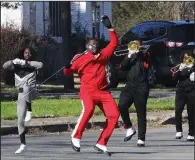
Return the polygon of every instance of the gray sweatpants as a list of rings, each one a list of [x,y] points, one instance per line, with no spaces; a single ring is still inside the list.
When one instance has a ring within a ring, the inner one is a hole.
[[[18,122],[18,129],[19,135],[23,133],[25,130],[25,121],[24,121],[26,116],[27,108],[27,102],[30,103],[32,102],[33,91],[27,95],[25,95],[33,89],[33,87],[27,86],[25,86],[25,88],[24,86],[22,90],[24,91],[20,91],[18,94],[17,110]]]

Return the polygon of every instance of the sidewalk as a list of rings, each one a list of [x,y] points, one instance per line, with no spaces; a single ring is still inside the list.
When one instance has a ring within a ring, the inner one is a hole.
[[[72,131],[72,130],[76,124],[78,117],[70,116],[66,117],[46,118],[34,118],[29,122],[25,123],[28,128],[28,132],[30,133],[39,132],[61,132]],[[159,125],[173,124],[174,112],[175,111],[163,111],[159,112],[148,112],[147,114],[147,118],[148,122],[152,121],[155,125],[155,126]],[[17,124],[17,120],[1,120],[1,135],[16,134],[18,133]],[[94,129],[98,127],[103,127],[105,122],[105,117],[102,115],[98,116],[93,116],[86,127],[88,129]],[[116,128],[118,128],[122,127],[122,121],[120,116],[117,126],[116,124]],[[136,113],[130,113],[131,119],[136,122]],[[185,110],[183,116],[183,117],[187,117],[187,113]]]

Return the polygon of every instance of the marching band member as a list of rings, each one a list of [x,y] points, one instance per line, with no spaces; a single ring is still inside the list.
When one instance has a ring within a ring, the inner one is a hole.
[[[176,93],[175,102],[175,118],[176,130],[176,134],[175,138],[177,139],[181,139],[183,137],[182,122],[182,113],[184,109],[184,106],[187,105],[188,120],[189,126],[189,130],[188,134],[187,141],[194,141],[194,119],[195,113],[194,115],[195,101],[195,83],[194,81],[195,63],[193,62],[195,57],[195,53],[188,52],[190,53],[186,53],[181,56],[181,61],[183,61],[184,62],[179,65],[179,69],[177,72],[173,73],[173,78],[176,80],[178,80]],[[187,61],[192,61],[188,63],[190,64],[183,63]]]
[[[35,58],[36,54],[33,48],[29,47],[26,47],[18,52],[17,54],[17,58],[13,60],[6,61],[3,65],[3,69],[13,71],[15,75],[15,85],[17,88],[19,93],[18,94],[17,110],[18,122],[18,130],[20,138],[21,144],[19,148],[15,153],[20,153],[26,150],[26,146],[25,133],[26,135],[25,126],[25,121],[30,121],[32,117],[32,109],[31,107],[33,92],[29,93],[35,86],[36,84],[36,80],[37,70],[41,68],[42,68],[43,64],[40,62],[35,61]]]
[[[120,66],[123,71],[128,71],[127,76],[127,82],[125,86],[121,92],[119,100],[119,110],[126,129],[126,136],[124,140],[125,142],[130,140],[135,133],[136,135],[136,131],[131,122],[128,109],[134,103],[136,109],[138,121],[138,137],[137,146],[145,146],[146,123],[147,123],[146,116],[146,106],[149,93],[148,73],[149,61],[150,57],[148,52],[144,52],[139,50],[139,48],[135,49],[137,50],[131,50],[129,47],[129,53],[125,59],[122,62]],[[132,42],[136,42],[139,47],[141,42],[138,40],[136,40]]]
[[[74,57],[71,64],[66,65],[63,71],[65,75],[69,75],[74,73],[74,71],[78,73],[81,80],[80,95],[81,101],[83,108],[83,110],[79,118],[76,126],[71,136],[72,137],[71,141],[72,147],[75,151],[80,152],[80,142],[85,128],[89,120],[92,116],[96,105],[102,110],[106,118],[106,124],[95,146],[94,147],[95,149],[104,153],[109,154],[107,151],[107,143],[113,131],[118,120],[119,116],[117,105],[115,101],[110,93],[107,89],[107,85],[108,85],[106,76],[105,67],[108,61],[111,57],[118,44],[118,40],[117,35],[114,29],[111,25],[110,19],[106,16],[102,16],[102,21],[105,27],[108,28],[111,40],[109,44],[104,48],[100,50],[98,41],[95,39],[90,39],[86,45],[87,50],[81,57],[79,54]]]

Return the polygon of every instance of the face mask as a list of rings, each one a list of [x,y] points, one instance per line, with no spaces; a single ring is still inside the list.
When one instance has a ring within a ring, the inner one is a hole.
[[[86,46],[87,50],[92,52],[93,54],[97,54],[99,50],[97,45],[94,44],[92,45],[93,44],[89,45]]]

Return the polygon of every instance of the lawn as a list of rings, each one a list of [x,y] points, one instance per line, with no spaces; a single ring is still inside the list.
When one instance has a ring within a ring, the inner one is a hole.
[[[32,107],[33,111],[33,116],[36,117],[43,117],[43,116],[47,117],[47,116],[51,117],[55,117],[70,116],[70,115],[74,116],[78,116],[80,113],[82,109],[81,104],[79,99],[53,99],[41,98],[43,99],[38,99],[33,101]],[[148,102],[147,107],[148,111],[154,111],[169,110],[173,110],[174,108],[174,99],[152,99],[152,98],[148,100]],[[7,102],[1,102],[1,118],[4,119],[16,119],[16,102],[14,101],[9,101]],[[94,114],[98,115],[102,114],[102,113],[97,106]],[[133,105],[130,109],[131,112],[135,112],[135,109]],[[118,100],[115,101],[118,103]]]

